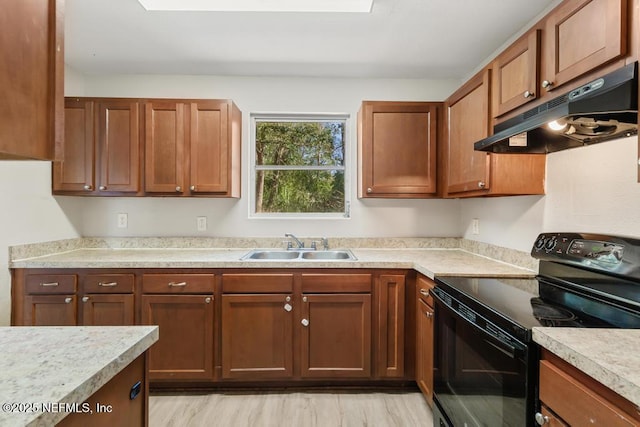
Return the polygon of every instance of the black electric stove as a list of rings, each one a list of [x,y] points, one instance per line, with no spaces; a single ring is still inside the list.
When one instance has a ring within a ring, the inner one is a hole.
[[[543,233],[535,240],[531,254],[540,261],[538,275],[530,279],[471,277],[436,277],[436,288],[432,291],[436,305],[434,371],[435,426],[460,425],[475,426],[494,425],[533,426],[536,405],[537,363],[540,351],[531,336],[533,327],[567,327],[640,328],[640,240],[625,237],[576,233]]]

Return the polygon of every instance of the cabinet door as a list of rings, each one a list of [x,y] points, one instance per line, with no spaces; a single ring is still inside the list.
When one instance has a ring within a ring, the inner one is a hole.
[[[27,295],[24,300],[24,326],[75,326],[77,317],[77,304],[75,295]]]
[[[189,380],[193,379],[212,380],[214,376],[213,366],[214,334],[214,310],[213,297],[204,295],[142,295],[142,324],[149,325],[158,325],[160,332],[159,341],[149,349],[149,371],[150,379],[164,379]]]
[[[538,97],[538,69],[540,30],[534,30],[517,41],[497,57],[493,64],[493,116],[498,117]]]
[[[542,85],[547,91],[561,86],[573,79],[625,54],[627,50],[627,0],[570,0],[565,2],[548,17],[545,29],[545,71],[542,76]]]
[[[125,192],[138,192],[140,187],[139,165],[140,161],[139,111],[138,103],[133,100],[103,100],[97,103],[98,119],[97,144],[99,163],[99,191]]]
[[[125,326],[134,325],[134,298],[133,294],[90,294],[82,297],[82,325],[87,326]]]
[[[184,168],[184,104],[173,102],[161,102],[146,102],[145,108],[145,191],[152,193],[157,192],[183,194]]]
[[[33,1],[15,0],[3,0],[0,10],[0,26],[2,33],[0,40],[0,50],[2,57],[0,64],[0,90],[2,94],[2,103],[0,103],[0,158],[30,158],[48,160],[61,160],[61,144],[63,139],[64,91],[63,85],[64,59],[63,39],[64,31],[64,1],[48,0]]]
[[[416,382],[430,405],[432,405],[433,399],[433,347],[434,325],[434,310],[429,306],[420,298],[417,299],[416,324]]]
[[[448,161],[447,180],[447,193],[457,193],[489,189],[491,184],[489,178],[490,157],[486,152],[474,151],[474,143],[488,136],[490,124],[489,119],[490,70],[487,69],[477,75],[446,101],[448,116],[448,136],[447,157]]]
[[[190,165],[190,192],[195,193],[228,193],[230,189],[230,147],[228,111],[228,103],[224,101],[212,101],[206,102],[202,101],[190,103],[190,154],[191,158]]]
[[[424,197],[436,193],[436,148],[438,103],[368,102],[364,102],[359,117],[359,155],[360,175],[359,197]]]
[[[289,294],[248,294],[242,295],[228,294],[222,296],[222,377],[229,379],[233,378],[256,379],[289,378],[293,376],[293,304]]]
[[[405,330],[404,326],[405,310],[405,275],[381,275],[377,280],[376,290],[378,297],[378,344],[377,355],[378,359],[377,374],[382,377],[404,377],[404,338]]]
[[[371,294],[310,294],[303,296],[301,327],[302,327],[301,348],[301,377],[306,378],[367,378],[371,376]]]
[[[91,191],[95,190],[94,149],[94,103],[90,100],[78,98],[65,99],[64,135],[65,133],[63,160],[53,163],[53,192],[76,191]]]

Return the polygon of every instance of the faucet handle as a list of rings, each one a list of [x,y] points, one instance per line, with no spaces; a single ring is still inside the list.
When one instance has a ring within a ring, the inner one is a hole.
[[[313,250],[317,250],[317,242],[316,240],[312,240],[311,243],[311,249]]]
[[[286,250],[291,250],[293,249],[292,242],[289,240],[283,240],[282,243],[286,244]]]
[[[329,250],[329,243],[327,238],[323,237],[321,239],[321,243],[323,246],[323,250]]]

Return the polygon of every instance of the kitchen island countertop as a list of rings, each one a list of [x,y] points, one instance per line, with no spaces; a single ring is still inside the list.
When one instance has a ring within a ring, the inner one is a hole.
[[[125,327],[0,327],[0,402],[3,406],[0,412],[0,426],[51,426],[68,414],[54,410],[42,411],[42,404],[63,404],[82,403],[157,341],[159,336],[157,326],[129,326]]]
[[[565,328],[558,327],[534,327],[533,332],[534,341],[633,403],[640,406],[640,350],[640,330],[636,329]]]

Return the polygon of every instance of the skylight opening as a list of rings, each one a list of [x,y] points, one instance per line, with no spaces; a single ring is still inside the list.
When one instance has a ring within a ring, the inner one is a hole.
[[[373,0],[137,0],[147,11],[206,11],[229,12],[298,12],[339,13],[371,13]]]

